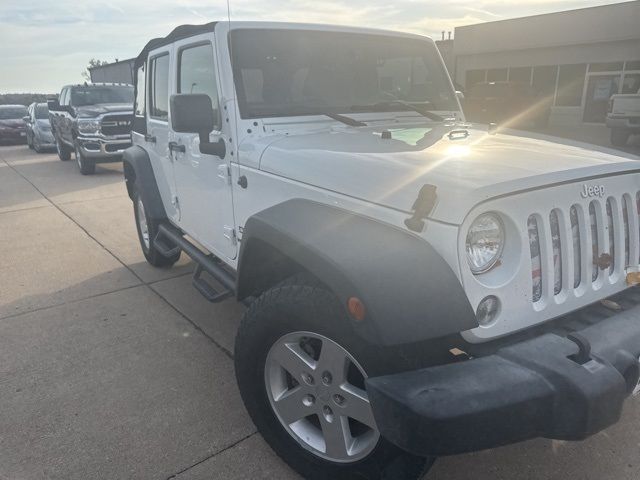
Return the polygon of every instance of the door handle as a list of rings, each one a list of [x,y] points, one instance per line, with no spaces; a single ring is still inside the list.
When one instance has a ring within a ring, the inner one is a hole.
[[[185,145],[179,144],[173,141],[168,143],[168,146],[170,151],[174,151],[184,153],[186,152],[186,148]]]
[[[144,139],[147,142],[152,143],[156,143],[156,137],[149,134],[145,134]]]

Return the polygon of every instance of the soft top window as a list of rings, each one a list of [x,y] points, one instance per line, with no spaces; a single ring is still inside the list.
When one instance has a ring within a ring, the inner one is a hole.
[[[230,33],[234,77],[242,118],[328,113],[345,113],[371,110],[376,104],[397,100],[414,103],[431,110],[458,110],[458,105],[450,82],[433,43],[416,38],[406,38],[387,35],[280,29],[238,29]]]

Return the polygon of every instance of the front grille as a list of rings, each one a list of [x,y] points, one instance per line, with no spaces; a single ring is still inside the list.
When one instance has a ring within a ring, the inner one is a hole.
[[[604,283],[618,283],[624,280],[626,267],[631,264],[636,265],[640,264],[640,192],[627,192],[620,195],[597,198],[563,208],[554,208],[547,212],[537,212],[530,215],[527,221],[531,263],[532,300],[534,304],[559,296],[582,296],[588,291],[600,290]]]
[[[132,115],[106,115],[103,119],[101,123],[101,130],[104,135],[122,135],[129,134],[131,130]]]

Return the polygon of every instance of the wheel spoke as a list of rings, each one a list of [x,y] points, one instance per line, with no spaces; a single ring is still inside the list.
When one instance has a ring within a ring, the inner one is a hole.
[[[335,416],[330,423],[321,413],[319,416],[323,435],[325,443],[325,453],[333,458],[341,459],[345,459],[349,457],[348,446],[351,442],[351,437],[349,431],[346,417]]]
[[[339,409],[341,414],[354,419],[367,426],[373,429],[376,429],[376,425],[371,406],[366,391],[350,384],[345,384],[341,386],[342,394],[345,400],[342,408]]]
[[[315,369],[315,363],[309,355],[300,348],[299,344],[295,343],[281,343],[274,348],[271,353],[275,361],[298,381],[300,380],[302,373]]]
[[[306,406],[303,402],[305,394],[302,388],[298,386],[291,390],[286,391],[278,398],[274,400],[274,405],[283,422],[289,425],[314,413],[310,406]]]
[[[333,377],[333,383],[344,383],[346,380],[348,366],[349,362],[344,352],[340,346],[333,342],[327,341],[323,341],[318,362],[319,371],[329,371]]]

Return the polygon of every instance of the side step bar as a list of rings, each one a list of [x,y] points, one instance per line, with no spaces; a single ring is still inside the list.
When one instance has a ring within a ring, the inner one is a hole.
[[[203,252],[197,247],[189,241],[174,227],[167,225],[160,225],[157,236],[154,240],[154,245],[164,256],[170,256],[178,252],[176,250],[182,250],[197,264],[193,274],[192,282],[195,288],[209,301],[215,303],[219,302],[234,295],[236,290],[236,280],[233,275],[224,268],[221,261],[212,254],[208,255]],[[207,273],[223,286],[222,290],[217,289],[208,282],[202,276],[203,271]],[[168,244],[174,246],[169,248]]]

